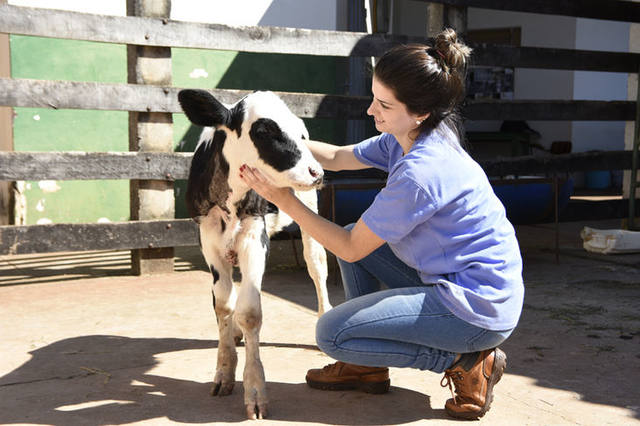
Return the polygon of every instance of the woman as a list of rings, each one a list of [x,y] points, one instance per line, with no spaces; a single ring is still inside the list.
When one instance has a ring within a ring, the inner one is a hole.
[[[522,262],[514,230],[480,166],[461,148],[461,121],[455,111],[464,97],[465,74],[470,51],[449,28],[438,35],[433,46],[413,45],[394,48],[382,56],[375,67],[372,84],[373,100],[368,110],[381,134],[355,145],[340,147],[310,140],[309,148],[327,170],[351,170],[375,167],[389,172],[387,183],[356,224],[343,228],[311,212],[286,189],[274,187],[258,170],[243,166],[242,177],[252,188],[290,215],[304,230],[337,256],[347,300],[321,317],[317,325],[317,343],[321,350],[339,361],[323,368],[309,370],[306,379],[311,387],[330,390],[358,388],[368,392],[383,393],[389,389],[388,367],[410,367],[445,374],[441,385],[455,388],[455,395],[445,403],[446,412],[457,418],[475,419],[485,414],[491,404],[493,386],[499,381],[506,365],[506,355],[497,347],[511,334],[519,318],[523,301]]]

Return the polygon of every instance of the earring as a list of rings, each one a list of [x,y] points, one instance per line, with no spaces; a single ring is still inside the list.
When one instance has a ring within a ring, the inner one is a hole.
[[[420,120],[416,120],[416,125],[421,125],[422,123],[422,121]]]

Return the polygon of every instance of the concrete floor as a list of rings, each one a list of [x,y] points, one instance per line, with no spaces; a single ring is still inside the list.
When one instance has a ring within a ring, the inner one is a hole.
[[[183,249],[176,252],[176,273],[138,278],[128,275],[129,261],[127,252],[110,252],[0,257],[0,424],[100,425],[113,424],[233,424],[245,422],[241,384],[244,349],[239,347],[239,368],[235,393],[227,397],[211,397],[208,393],[215,366],[217,333],[210,297],[210,278],[196,249]],[[561,224],[560,234],[560,263],[555,263],[553,225],[519,226],[518,233],[525,261],[526,300],[520,326],[503,347],[508,356],[507,372],[496,389],[491,411],[477,423],[496,425],[567,425],[640,424],[640,255],[593,255],[582,250],[578,231],[585,225],[602,229],[619,227],[618,221]],[[331,362],[314,346],[315,298],[312,282],[295,263],[290,241],[275,242],[263,286],[264,323],[261,335],[261,350],[270,398],[270,417],[263,424],[389,425],[402,424],[451,424],[442,407],[450,392],[440,386],[441,375],[404,369],[391,369],[392,390],[383,396],[353,392],[323,392],[308,388],[304,382],[305,370]],[[337,304],[344,298],[332,275],[329,280],[332,303]]]

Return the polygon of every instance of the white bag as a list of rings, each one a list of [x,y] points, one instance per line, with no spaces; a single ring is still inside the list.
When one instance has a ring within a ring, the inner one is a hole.
[[[605,254],[628,253],[640,252],[640,232],[629,231],[625,230],[600,230],[587,227],[584,227],[580,234],[583,240],[583,246],[586,251]]]

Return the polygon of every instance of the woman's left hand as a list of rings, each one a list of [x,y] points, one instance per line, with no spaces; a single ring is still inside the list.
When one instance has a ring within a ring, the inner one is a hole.
[[[257,169],[243,164],[240,170],[240,178],[258,194],[272,203],[278,206],[288,197],[292,195],[292,188],[284,188],[275,186],[268,177],[263,174]]]

